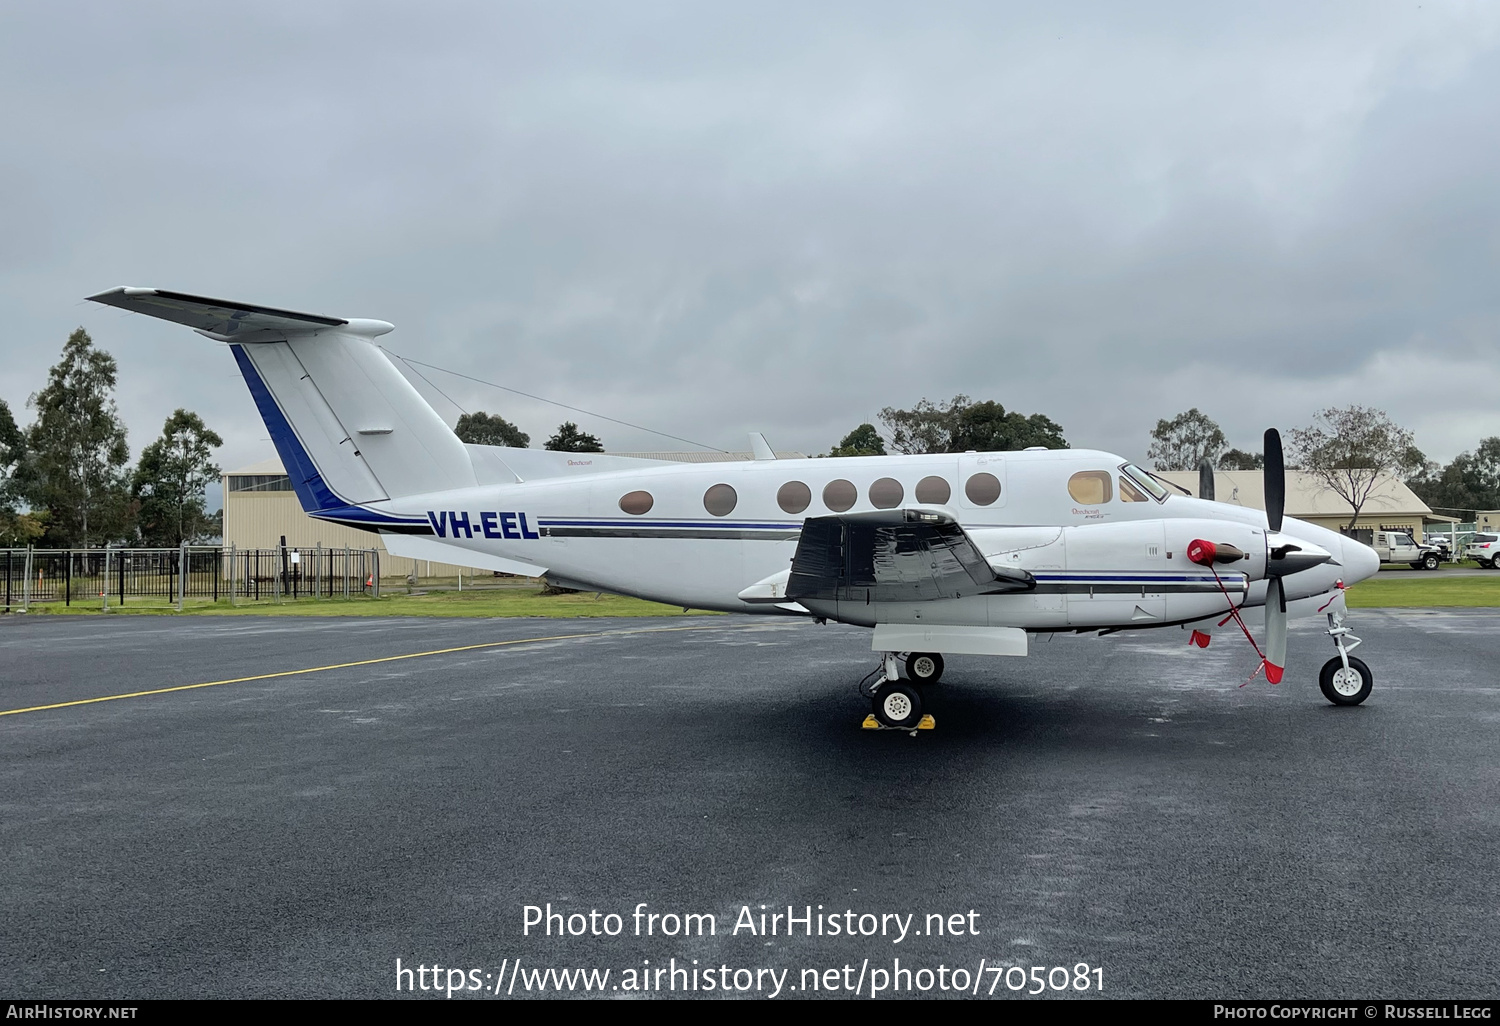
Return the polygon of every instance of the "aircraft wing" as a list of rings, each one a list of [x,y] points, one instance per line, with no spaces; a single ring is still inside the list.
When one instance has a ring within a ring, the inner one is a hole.
[[[913,602],[1034,589],[1035,579],[1023,569],[992,567],[957,522],[945,513],[920,508],[809,518],[804,523],[785,589],[785,599]]]
[[[292,334],[313,332],[333,328],[356,328],[382,324],[388,332],[391,326],[382,322],[365,321],[356,325],[348,319],[284,310],[157,289],[120,286],[87,298],[92,301],[188,326],[222,341],[241,341],[259,333]],[[378,334],[384,332],[367,330],[361,334]]]

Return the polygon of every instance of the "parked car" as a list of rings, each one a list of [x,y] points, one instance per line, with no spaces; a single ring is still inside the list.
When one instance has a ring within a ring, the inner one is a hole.
[[[1425,544],[1431,546],[1437,550],[1443,561],[1452,561],[1453,543],[1448,535],[1426,535]]]
[[[1500,563],[1497,563],[1497,556],[1500,556],[1500,535],[1490,534],[1475,534],[1464,551],[1465,558],[1474,559],[1482,567],[1493,569],[1500,569]]]
[[[1418,544],[1409,532],[1384,530],[1374,532],[1372,546],[1376,551],[1382,563],[1406,563],[1415,569],[1437,570],[1441,561],[1441,555],[1435,547]]]

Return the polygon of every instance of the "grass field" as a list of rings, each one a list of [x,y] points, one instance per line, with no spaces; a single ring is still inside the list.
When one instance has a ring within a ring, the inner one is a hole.
[[[379,598],[364,597],[286,600],[278,604],[270,600],[242,601],[232,607],[226,598],[217,602],[188,599],[181,614],[162,599],[127,598],[123,611],[112,596],[110,614],[180,615],[430,616],[439,617],[548,617],[552,618],[670,616],[686,615],[681,608],[618,595],[587,593],[544,595],[540,586],[456,591],[436,591],[425,594],[388,593]],[[100,615],[99,600],[76,601],[69,607],[60,602],[32,604],[31,613]]]
[[[1446,577],[1441,574],[1382,572],[1375,577],[1350,588],[1346,597],[1348,606],[1353,608],[1412,607],[1500,607],[1500,572],[1492,576],[1458,576]]]

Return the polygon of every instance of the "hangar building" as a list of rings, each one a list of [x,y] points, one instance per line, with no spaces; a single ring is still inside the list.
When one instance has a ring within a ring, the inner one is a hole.
[[[1377,480],[1355,523],[1353,534],[1368,542],[1375,530],[1408,530],[1418,542],[1428,533],[1446,533],[1459,519],[1434,513],[1405,483],[1390,475],[1381,475]],[[1312,473],[1288,469],[1286,474],[1285,514],[1335,531],[1345,531],[1353,511],[1352,506]],[[1215,472],[1215,497],[1217,501],[1265,510],[1263,475],[1261,471],[1220,470]],[[1161,471],[1157,475],[1197,495],[1199,486],[1197,471]]]

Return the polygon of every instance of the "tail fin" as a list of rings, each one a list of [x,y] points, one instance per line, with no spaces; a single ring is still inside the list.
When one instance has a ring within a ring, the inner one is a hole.
[[[88,298],[94,301],[188,325],[208,337],[229,343],[305,511],[321,517],[398,530],[402,527],[386,514],[358,508],[392,498],[475,486],[476,476],[465,446],[370,339],[394,329],[388,322],[324,317],[158,290],[120,287]]]

